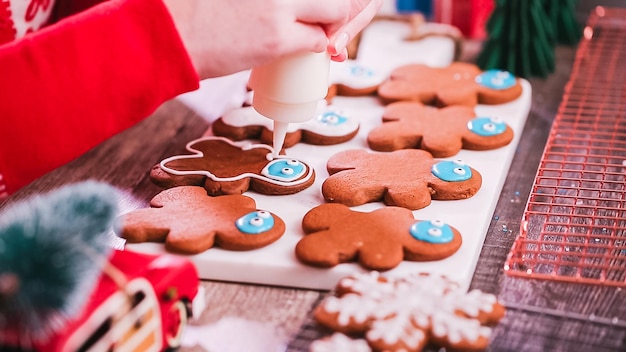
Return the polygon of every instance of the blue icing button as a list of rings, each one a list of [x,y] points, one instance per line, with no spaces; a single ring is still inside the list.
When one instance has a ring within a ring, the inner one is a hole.
[[[416,222],[411,226],[410,231],[411,236],[418,240],[436,244],[443,244],[451,242],[454,236],[453,232],[450,226],[439,220],[435,220],[431,221],[420,221]]]
[[[457,160],[453,161],[441,161],[436,163],[432,166],[431,171],[435,176],[445,181],[452,182],[468,180],[472,177],[472,173],[470,167],[466,165],[463,161]]]
[[[274,224],[274,219],[271,213],[267,211],[261,210],[251,212],[243,216],[236,220],[236,225],[239,230],[244,233],[249,234],[259,234],[267,231],[273,228]]]
[[[359,65],[355,65],[355,66],[350,67],[350,73],[352,76],[361,77],[371,77],[374,75],[374,71],[371,69]]]
[[[263,169],[262,174],[272,179],[282,181],[292,181],[296,180],[302,176],[306,171],[304,164],[297,160],[293,159],[276,159],[269,162],[267,166]]]
[[[485,71],[476,77],[475,79],[477,83],[491,89],[500,90],[507,89],[513,87],[516,83],[516,78],[510,72],[492,69]]]
[[[322,124],[328,126],[337,126],[343,124],[347,122],[347,117],[338,112],[334,111],[327,111],[323,113],[318,115],[317,120],[318,121]]]
[[[477,134],[481,136],[493,136],[501,134],[505,132],[507,127],[505,123],[501,119],[493,117],[478,117],[467,122],[468,129]]]

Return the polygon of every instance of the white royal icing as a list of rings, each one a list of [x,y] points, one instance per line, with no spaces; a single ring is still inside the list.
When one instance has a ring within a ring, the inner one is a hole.
[[[371,349],[365,340],[361,339],[353,339],[341,333],[335,333],[328,338],[317,340],[311,343],[309,350],[311,352],[371,352]]]
[[[187,155],[179,155],[170,157],[165,159],[160,162],[160,166],[164,171],[174,175],[203,175],[217,182],[227,182],[240,180],[246,178],[253,178],[277,185],[282,186],[292,186],[306,183],[313,175],[313,168],[303,162],[302,163],[306,169],[304,176],[296,180],[292,180],[287,182],[265,176],[266,175],[251,173],[244,173],[230,177],[218,177],[209,170],[186,170],[182,171],[169,168],[166,165],[169,161],[196,158],[200,158],[204,155],[202,152],[193,148],[192,145],[204,140],[219,140],[237,147],[243,150],[248,150],[257,148],[266,149],[269,155],[274,155],[272,146],[261,144],[254,144],[247,142],[234,142],[226,138],[211,136],[207,136],[192,141],[187,144],[186,149],[195,154]],[[278,159],[293,159],[289,157],[280,155],[271,157],[275,160]]]
[[[354,321],[362,323],[371,320],[370,327],[366,334],[367,341],[382,340],[390,346],[400,342],[410,347],[419,346],[428,336],[428,331],[437,337],[445,339],[454,345],[463,342],[477,342],[480,337],[489,338],[491,331],[490,327],[482,326],[476,318],[480,313],[491,313],[496,302],[496,296],[475,290],[468,293],[461,290],[458,284],[442,276],[418,274],[399,278],[388,278],[386,282],[379,282],[380,275],[376,272],[357,274],[339,281],[341,286],[353,292],[340,297],[330,296],[322,304],[323,309],[338,314],[339,324],[344,326]],[[467,317],[457,313],[462,311]]]

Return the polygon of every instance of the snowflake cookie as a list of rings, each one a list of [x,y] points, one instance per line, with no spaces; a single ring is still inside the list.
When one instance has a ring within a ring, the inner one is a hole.
[[[421,351],[428,343],[454,350],[482,350],[488,346],[491,330],[489,326],[496,323],[504,316],[505,310],[503,305],[498,302],[495,296],[476,290],[465,292],[454,282],[440,275],[414,274],[399,278],[388,278],[374,272],[353,275],[340,280],[336,288],[336,295],[329,296],[314,310],[314,316],[317,322],[335,331],[351,335],[364,336],[373,351]]]

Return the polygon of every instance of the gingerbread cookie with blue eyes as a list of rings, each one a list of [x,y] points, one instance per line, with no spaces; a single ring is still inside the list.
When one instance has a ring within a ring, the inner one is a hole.
[[[150,202],[150,208],[138,209],[121,216],[121,226],[117,234],[131,243],[152,242],[163,242],[167,251],[185,254],[198,254],[216,246],[226,250],[241,251],[250,250],[267,246],[281,237],[285,231],[285,225],[282,219],[271,212],[257,209],[254,199],[243,195],[226,195],[215,197],[208,196],[204,188],[196,186],[181,186],[165,190],[155,196]]]
[[[153,167],[150,173],[151,180],[156,184],[164,188],[168,188],[186,185],[203,186],[211,196],[215,196],[227,194],[240,194],[251,189],[258,193],[272,195],[283,195],[297,193],[307,188],[313,184],[315,179],[315,173],[312,167],[302,161],[281,156],[272,158],[273,148],[267,145],[244,142],[235,142],[223,137],[208,136],[187,143],[187,150],[194,154],[177,155],[165,159]]]
[[[421,64],[406,65],[395,69],[391,72],[389,79],[380,85],[377,92],[381,100],[386,104],[396,101],[417,101],[422,103],[441,107],[455,105],[474,106],[478,104],[496,105],[511,102],[522,95],[522,87],[518,79],[508,72],[497,70],[482,71],[475,64],[456,62],[444,68],[431,67]]]
[[[350,206],[356,206],[368,203],[381,201],[390,206],[397,206],[415,210],[428,206],[432,200],[458,200],[472,197],[481,188],[482,178],[480,173],[460,160],[435,160],[429,152],[418,149],[406,149],[385,153],[372,152],[357,149],[344,151],[333,155],[327,162],[327,169],[330,176],[322,183],[322,193],[327,202],[341,203]]]
[[[347,60],[343,62],[331,62],[329,77],[329,89],[326,100],[331,101],[334,96],[363,96],[375,94],[379,86],[387,79],[388,75],[382,71],[365,65],[354,60]]]
[[[353,138],[358,132],[360,125],[358,120],[345,110],[331,105],[327,105],[322,101],[315,117],[305,122],[289,124],[287,133],[283,144],[284,148],[288,148],[300,142],[316,145],[332,145],[345,142]],[[273,138],[273,121],[261,115],[253,108],[248,106],[232,110],[228,112],[214,122],[211,127],[213,134],[229,138],[236,141],[247,139],[260,139],[263,143],[272,144]]]
[[[431,261],[443,259],[453,254],[460,248],[462,241],[461,235],[457,229],[440,221],[416,220],[410,210],[400,207],[384,207],[368,213],[355,211],[342,204],[324,204],[311,210],[304,215],[301,226],[306,234],[297,244],[295,248],[296,257],[305,264],[320,267],[332,267],[341,263],[358,261],[365,269],[383,271],[393,269],[403,261]]]
[[[377,151],[392,151],[402,149],[416,148],[428,151],[436,158],[442,158],[456,155],[461,149],[472,150],[489,150],[502,147],[510,143],[514,135],[513,130],[498,117],[476,116],[473,107],[463,106],[452,106],[439,109],[416,102],[395,102],[386,106],[382,118],[383,124],[372,129],[369,133],[367,139],[370,148]]]

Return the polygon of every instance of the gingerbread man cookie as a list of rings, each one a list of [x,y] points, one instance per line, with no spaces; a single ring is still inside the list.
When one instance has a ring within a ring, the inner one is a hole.
[[[166,188],[184,185],[204,186],[209,195],[240,194],[250,189],[262,194],[281,195],[297,193],[313,184],[315,177],[314,169],[302,161],[281,156],[272,159],[272,148],[268,145],[245,143],[237,143],[225,138],[208,136],[187,143],[187,149],[195,154],[179,155],[165,159],[153,167],[150,174],[152,181],[159,186]]]
[[[365,65],[354,60],[347,60],[343,62],[331,62],[329,77],[330,85],[326,100],[331,101],[336,96],[363,96],[375,94],[379,86],[387,79],[388,75],[380,70]]]
[[[451,106],[440,109],[424,105],[418,102],[395,102],[386,106],[383,115],[383,124],[371,130],[368,135],[367,140],[371,149],[379,151],[392,151],[401,149],[418,148],[430,152],[434,157],[439,158],[454,156],[462,149],[471,150],[489,150],[499,148],[510,143],[514,134],[512,129],[498,117],[477,117],[473,107],[463,106]]]
[[[475,65],[467,63],[456,62],[445,68],[437,68],[419,64],[406,65],[393,70],[388,80],[379,86],[378,95],[385,104],[400,100],[409,101],[418,101],[428,105],[443,106],[459,105],[474,106],[478,104],[500,104],[512,101],[519,97],[522,93],[522,87],[518,79],[508,72],[495,70],[482,71]]]
[[[440,275],[414,274],[396,278],[384,278],[377,272],[370,272],[347,277],[339,281],[336,290],[336,295],[329,296],[316,307],[314,315],[317,322],[328,328],[357,337],[363,336],[373,351],[420,351],[429,343],[452,350],[484,350],[488,346],[491,333],[490,325],[496,324],[505,315],[505,309],[495,296],[478,290],[465,292],[454,282]]]
[[[315,145],[331,145],[345,142],[353,138],[358,132],[360,124],[350,113],[343,109],[330,105],[326,105],[325,100],[321,100],[318,110],[320,111],[310,120],[299,123],[290,123],[283,145],[286,149],[298,143],[302,142]],[[273,121],[263,116],[251,107],[243,107],[230,111],[215,121],[212,125],[212,134],[229,138],[237,141],[247,139],[260,139],[263,143],[271,144],[273,140]]]
[[[371,202],[382,201],[387,205],[393,205],[415,210],[428,206],[432,200],[455,200],[469,198],[479,190],[482,180],[481,174],[461,161],[435,160],[429,152],[417,149],[404,149],[388,153],[369,152],[365,150],[347,150],[334,155],[327,161],[327,169],[330,175],[322,185],[322,192],[326,201],[340,203],[350,206],[356,206]]]
[[[303,218],[302,225],[304,232],[308,234],[298,242],[295,248],[296,257],[305,264],[320,267],[331,267],[341,263],[357,261],[366,269],[382,271],[393,269],[403,261],[429,261],[443,259],[453,254],[460,248],[462,241],[461,235],[458,230],[440,221],[432,221],[416,220],[410,210],[399,207],[384,207],[368,213],[355,211],[342,204],[323,204],[307,212]]]
[[[267,211],[257,209],[254,199],[243,195],[227,195],[215,197],[208,196],[204,188],[196,186],[182,186],[168,189],[161,192],[150,201],[150,208],[140,209],[127,213],[121,217],[121,228],[118,235],[130,243],[149,242],[164,242],[166,250],[177,253],[194,254],[203,252],[214,246],[229,250],[240,251],[263,247],[279,239],[285,231],[285,224],[281,218]]]

